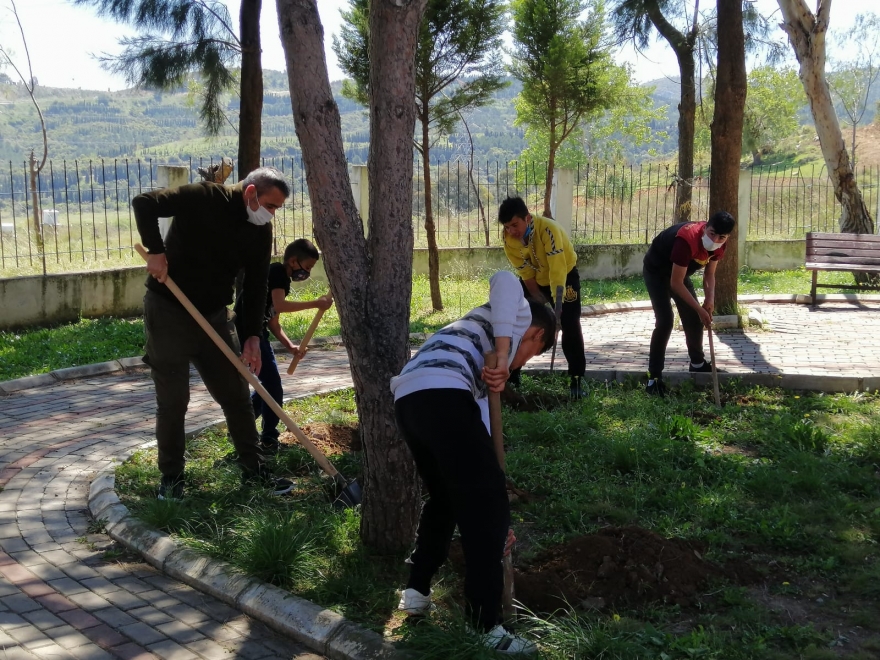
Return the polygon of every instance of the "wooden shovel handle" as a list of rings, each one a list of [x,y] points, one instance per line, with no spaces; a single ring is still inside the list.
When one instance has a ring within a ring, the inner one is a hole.
[[[255,375],[250,372],[227,344],[170,277],[166,276],[164,283],[183,306],[246,380],[284,423],[291,432],[325,472],[337,481],[344,479],[321,451],[310,441],[296,424],[283,409],[266,390]],[[135,244],[135,249],[146,261],[148,254],[141,244]]]
[[[299,349],[295,354],[288,368],[287,373],[288,375],[293,374],[298,364],[302,358],[306,349],[320,322],[326,310],[319,309],[307,330],[300,344]]]
[[[489,391],[489,400],[490,429],[497,458],[502,471],[506,471],[504,447],[503,442],[503,432],[501,408],[500,393]],[[495,368],[497,365],[497,354],[493,351],[489,351],[484,354],[485,365],[489,368]]]
[[[719,384],[715,361],[715,356],[713,336],[713,332],[711,324],[708,329],[708,335],[710,351],[710,355],[713,383],[714,397],[716,406],[721,407]]]

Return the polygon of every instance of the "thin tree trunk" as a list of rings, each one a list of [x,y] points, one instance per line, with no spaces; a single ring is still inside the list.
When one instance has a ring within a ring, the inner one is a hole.
[[[558,146],[555,141],[556,135],[556,129],[555,125],[551,125],[549,139],[549,150],[546,174],[543,216],[547,218],[552,218],[551,204],[553,177],[555,166],[555,157]]]
[[[240,26],[242,51],[240,97],[238,164],[239,181],[260,165],[261,120],[263,101],[263,81],[261,63],[260,18],[262,0],[242,0],[240,8]]]
[[[675,53],[679,64],[681,84],[678,129],[678,168],[676,186],[676,197],[673,223],[689,220],[691,213],[692,191],[694,172],[694,144],[696,103],[695,64],[694,53],[697,31],[696,23],[699,3],[696,3],[694,11],[694,25],[687,34],[682,33],[666,20],[657,0],[646,0],[644,6],[649,18],[654,26],[669,44]]]
[[[696,103],[695,63],[693,48],[676,50],[681,76],[681,87],[679,108],[678,133],[678,177],[675,202],[675,223],[689,221],[691,217],[692,194],[694,175],[694,150]]]
[[[741,147],[747,86],[742,8],[742,0],[717,0],[718,24],[726,27],[718,32],[718,57],[714,115],[711,128],[711,158],[709,215],[722,210],[737,216]],[[716,271],[716,308],[722,313],[735,313],[737,306],[737,293],[739,256],[738,251],[738,229],[735,228],[728,240],[725,254]]]
[[[421,116],[420,120],[422,128],[422,156],[425,198],[425,226],[428,249],[429,283],[433,311],[439,311],[443,310],[442,298],[439,283],[439,254],[436,236],[436,231],[433,214],[433,200],[430,165],[430,146],[429,123],[427,116]]]
[[[857,184],[825,75],[825,41],[828,25],[831,1],[819,2],[817,15],[813,15],[803,0],[778,0],[784,22],[780,25],[787,34],[799,63],[799,75],[807,96],[823,155],[837,198],[841,205],[840,231],[848,233],[874,233],[874,224]]]
[[[412,190],[412,138],[414,127],[414,58],[418,26],[425,7],[425,0],[398,6],[391,0],[374,0],[371,4],[371,91],[371,135],[381,137],[370,142],[370,188],[369,239],[365,238],[351,191],[343,145],[339,112],[330,88],[323,45],[323,31],[315,0],[277,0],[281,37],[285,51],[295,127],[303,152],[316,238],[324,254],[323,261],[341,320],[341,332],[350,361],[364,446],[364,499],[361,514],[361,536],[364,543],[381,552],[397,552],[411,543],[420,511],[420,487],[411,455],[397,432],[389,383],[409,358],[408,329],[411,289],[413,235],[411,218]]]
[[[42,266],[42,274],[46,276],[46,264],[44,244],[40,214],[39,199],[37,189],[37,176],[39,172],[34,152],[32,151],[29,159],[30,181],[33,215],[33,223],[36,243]]]

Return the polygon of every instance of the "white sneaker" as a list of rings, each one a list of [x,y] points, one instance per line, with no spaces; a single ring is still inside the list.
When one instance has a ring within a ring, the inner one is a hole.
[[[537,651],[537,646],[531,641],[508,632],[502,625],[498,625],[488,632],[481,636],[485,645],[499,652],[507,654],[535,654]]]
[[[403,611],[412,616],[424,616],[428,614],[437,607],[432,603],[430,594],[427,596],[412,588],[408,588],[402,592],[398,607],[398,610]]]

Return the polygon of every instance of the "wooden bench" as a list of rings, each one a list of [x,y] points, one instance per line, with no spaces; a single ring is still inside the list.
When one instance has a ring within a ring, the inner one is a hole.
[[[809,232],[806,237],[806,249],[805,268],[812,271],[811,301],[813,305],[817,305],[816,287],[843,289],[866,290],[880,290],[880,285],[868,284],[843,285],[837,284],[817,284],[818,271],[857,271],[880,274],[880,236],[868,234],[830,233],[819,233]]]

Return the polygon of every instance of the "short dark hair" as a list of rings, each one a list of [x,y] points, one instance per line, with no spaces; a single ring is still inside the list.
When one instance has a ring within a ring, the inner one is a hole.
[[[528,300],[532,317],[530,327],[536,327],[544,330],[544,344],[540,352],[541,354],[552,347],[557,329],[557,321],[556,316],[552,309],[546,304],[537,302],[533,300]]]
[[[285,264],[290,258],[295,258],[300,262],[305,259],[311,259],[318,260],[320,256],[316,246],[310,241],[304,238],[300,238],[287,245],[283,257]]]
[[[529,214],[527,206],[522,198],[516,196],[514,197],[508,197],[500,204],[498,216],[498,222],[502,224],[508,223],[515,217],[519,217],[525,219]]]
[[[732,233],[736,225],[736,221],[732,215],[726,211],[718,211],[709,218],[707,225],[713,229],[716,234],[728,235]]]
[[[260,167],[250,172],[242,181],[242,190],[246,189],[250,185],[255,185],[258,194],[264,194],[271,188],[275,188],[282,192],[285,198],[290,197],[290,187],[284,175],[277,169],[273,167]]]

